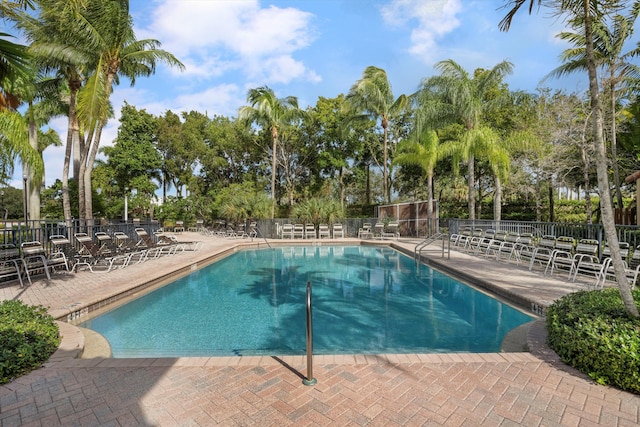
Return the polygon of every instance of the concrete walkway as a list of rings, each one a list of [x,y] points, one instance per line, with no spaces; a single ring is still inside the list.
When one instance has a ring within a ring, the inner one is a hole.
[[[354,426],[465,425],[581,426],[586,425],[635,426],[640,424],[640,396],[595,384],[586,377],[563,365],[545,345],[545,330],[540,320],[528,332],[529,353],[315,356],[314,367],[315,386],[304,386],[301,381],[306,372],[306,360],[303,356],[132,359],[78,358],[84,347],[84,335],[68,323],[62,324],[63,345],[45,366],[0,388],[0,426],[91,426],[327,425]],[[201,250],[131,266],[104,274],[89,273],[55,274],[50,282],[42,280],[22,289],[16,284],[4,284],[0,289],[1,299],[20,299],[28,303],[46,305],[55,318],[71,319],[109,304],[115,300],[138,294],[212,261],[216,254],[228,253],[249,241],[206,237],[193,233],[184,233],[178,238],[203,240],[205,244]],[[451,259],[442,258],[436,245],[427,254],[430,262],[537,312],[541,312],[553,299],[579,288],[560,277],[548,278],[514,265],[452,252]],[[393,241],[393,245],[411,254],[414,243]],[[255,240],[254,244],[266,245],[264,241]]]

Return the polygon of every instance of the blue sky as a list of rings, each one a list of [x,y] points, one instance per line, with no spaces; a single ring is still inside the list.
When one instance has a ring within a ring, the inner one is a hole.
[[[154,76],[137,80],[134,87],[124,78],[114,90],[112,100],[117,117],[110,121],[103,134],[102,145],[109,145],[116,135],[121,105],[125,102],[158,116],[169,110],[177,113],[194,110],[213,115],[235,116],[239,107],[245,104],[248,89],[266,85],[272,88],[278,96],[297,96],[301,106],[314,105],[319,96],[332,97],[346,93],[367,66],[374,65],[386,70],[395,95],[414,93],[422,79],[438,74],[433,67],[439,60],[452,59],[460,64],[471,74],[475,68],[490,68],[504,60],[514,63],[514,72],[506,80],[512,90],[535,91],[543,77],[559,65],[559,55],[567,46],[554,37],[564,25],[543,10],[532,16],[522,13],[516,17],[509,33],[500,32],[497,25],[505,13],[504,0],[293,0],[271,1],[249,0],[130,0],[137,39],[151,38],[159,40],[163,48],[172,53],[186,65],[184,73],[160,66]],[[51,185],[61,174],[64,149],[60,147],[45,150],[46,184]],[[587,88],[586,75],[547,81],[542,86],[564,89],[568,92],[584,92]],[[52,121],[51,126],[60,132],[63,140],[66,133],[66,122],[63,118]],[[22,172],[18,166],[12,186],[20,188]]]

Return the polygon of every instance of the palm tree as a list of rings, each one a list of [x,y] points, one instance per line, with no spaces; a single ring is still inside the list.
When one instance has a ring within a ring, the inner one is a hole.
[[[440,97],[440,102],[430,107],[434,122],[460,122],[464,127],[464,134],[455,146],[457,153],[453,160],[466,161],[468,168],[468,201],[469,219],[475,219],[475,158],[479,156],[498,153],[498,151],[487,148],[496,144],[497,138],[496,133],[482,124],[482,114],[489,105],[486,95],[492,90],[512,71],[513,65],[507,61],[501,62],[488,71],[478,72],[472,77],[456,62],[450,59],[437,63],[436,67],[442,74],[429,78],[422,83],[420,91],[424,97],[429,97],[429,91]]]
[[[390,182],[388,174],[388,130],[390,123],[395,116],[403,112],[408,107],[409,101],[407,95],[401,95],[395,99],[386,73],[383,69],[373,66],[369,66],[364,71],[361,79],[354,84],[347,95],[346,99],[356,113],[351,120],[362,118],[380,120],[383,131],[383,191],[386,203],[390,202]]]
[[[69,193],[69,174],[72,154],[74,158],[73,177],[79,179],[80,159],[84,145],[80,133],[80,126],[77,114],[77,95],[86,79],[85,72],[95,56],[95,52],[90,45],[81,42],[81,38],[70,29],[77,30],[81,25],[78,13],[78,7],[83,0],[76,0],[67,2],[58,0],[39,0],[38,15],[24,13],[18,16],[18,24],[30,42],[29,52],[42,72],[58,81],[58,97],[66,102],[67,108],[68,123],[65,154],[63,166],[62,181],[63,210],[65,221],[70,222],[72,216]]]
[[[611,256],[618,286],[626,312],[632,317],[640,317],[639,309],[635,304],[628,281],[625,275],[625,266],[620,253],[609,186],[606,150],[604,135],[604,122],[602,106],[599,93],[597,69],[599,64],[596,55],[594,28],[594,23],[602,22],[605,15],[609,12],[608,7],[620,6],[614,2],[606,4],[591,0],[556,0],[548,3],[556,12],[571,15],[574,19],[573,24],[577,22],[574,18],[579,18],[580,25],[576,28],[583,32],[585,44],[585,59],[589,80],[589,93],[591,102],[592,118],[592,135],[595,146],[596,158],[596,166],[601,202],[602,223],[611,252]],[[537,0],[510,0],[512,7],[499,25],[500,29],[507,31],[510,26],[512,18],[525,3],[529,3],[530,14]],[[548,4],[538,0],[538,5]]]
[[[609,97],[610,107],[610,136],[613,173],[613,178],[616,191],[617,204],[619,208],[623,208],[622,193],[620,187],[620,174],[617,159],[617,144],[616,131],[618,95],[625,97],[629,95],[630,83],[637,80],[640,73],[640,67],[629,62],[629,59],[640,55],[640,46],[622,54],[622,52],[626,41],[632,36],[635,22],[640,12],[640,1],[636,0],[628,16],[615,15],[612,20],[613,28],[609,29],[604,22],[594,22],[594,54],[599,65],[604,67],[608,76],[604,81]],[[552,71],[548,76],[559,77],[576,72],[583,72],[587,69],[586,58],[585,39],[584,34],[577,32],[562,32],[557,37],[563,40],[571,42],[575,47],[564,51],[561,58],[564,63]]]
[[[272,220],[275,216],[275,212],[276,200],[275,189],[277,170],[277,153],[279,133],[283,126],[287,125],[303,117],[305,113],[299,108],[297,97],[290,96],[285,98],[278,98],[273,90],[266,86],[250,89],[247,96],[248,106],[244,106],[239,109],[239,119],[249,124],[256,124],[266,131],[270,133],[272,141],[271,201],[272,202],[271,215]]]
[[[398,147],[398,153],[392,162],[394,163],[407,166],[412,165],[419,166],[426,175],[427,187],[427,216],[428,220],[427,229],[428,236],[436,229],[433,212],[433,183],[434,171],[437,161],[441,159],[445,152],[443,150],[436,132],[431,129],[426,129],[421,132],[418,129],[412,137],[401,142]]]
[[[78,96],[78,118],[89,132],[81,158],[79,177],[79,199],[81,218],[92,219],[91,175],[95,159],[98,152],[102,130],[106,123],[110,112],[109,101],[113,86],[119,82],[120,76],[127,77],[133,86],[137,77],[143,76],[147,77],[155,73],[157,61],[184,69],[184,65],[170,53],[160,49],[160,42],[152,39],[137,40],[133,31],[132,19],[129,13],[129,0],[118,0],[107,2],[98,1],[87,3],[86,9],[79,9],[79,17],[85,22],[83,38],[87,46],[93,46],[97,54],[92,73]]]

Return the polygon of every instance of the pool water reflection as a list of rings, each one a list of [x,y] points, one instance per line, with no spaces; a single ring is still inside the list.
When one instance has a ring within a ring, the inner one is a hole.
[[[529,315],[423,265],[417,269],[412,259],[392,249],[366,246],[296,246],[268,249],[244,250],[129,303],[81,324],[102,334],[110,343],[114,357],[153,357],[282,354],[305,354],[305,302],[307,281],[311,281],[313,289],[314,354],[355,354],[463,352],[497,352],[507,331],[533,319]]]

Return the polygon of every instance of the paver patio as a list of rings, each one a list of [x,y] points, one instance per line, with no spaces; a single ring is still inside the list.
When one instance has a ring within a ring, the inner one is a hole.
[[[555,354],[546,347],[543,323],[537,320],[528,333],[529,353],[315,356],[314,363],[315,386],[304,386],[301,381],[307,370],[304,356],[128,359],[95,358],[85,359],[72,357],[83,347],[83,335],[70,325],[63,325],[64,345],[44,367],[0,387],[0,426],[90,426],[327,425],[379,426],[442,425],[476,425],[575,426],[581,425],[632,426],[640,425],[640,396],[599,385],[559,362]],[[154,278],[174,279],[173,270],[187,271],[207,263],[213,254],[227,251],[248,241],[206,237],[185,232],[180,238],[206,240],[202,250],[132,266],[105,274],[55,274],[50,282],[40,281],[21,289],[16,283],[0,286],[0,298],[18,298],[30,304],[43,304],[57,319],[81,314],[84,307],[99,307],[141,284],[155,285]],[[552,300],[576,288],[561,277],[547,278],[519,267],[453,252],[450,260],[441,258],[436,250],[431,254],[440,267],[479,281],[494,291],[527,307],[544,307]],[[410,254],[414,244],[393,241]]]

